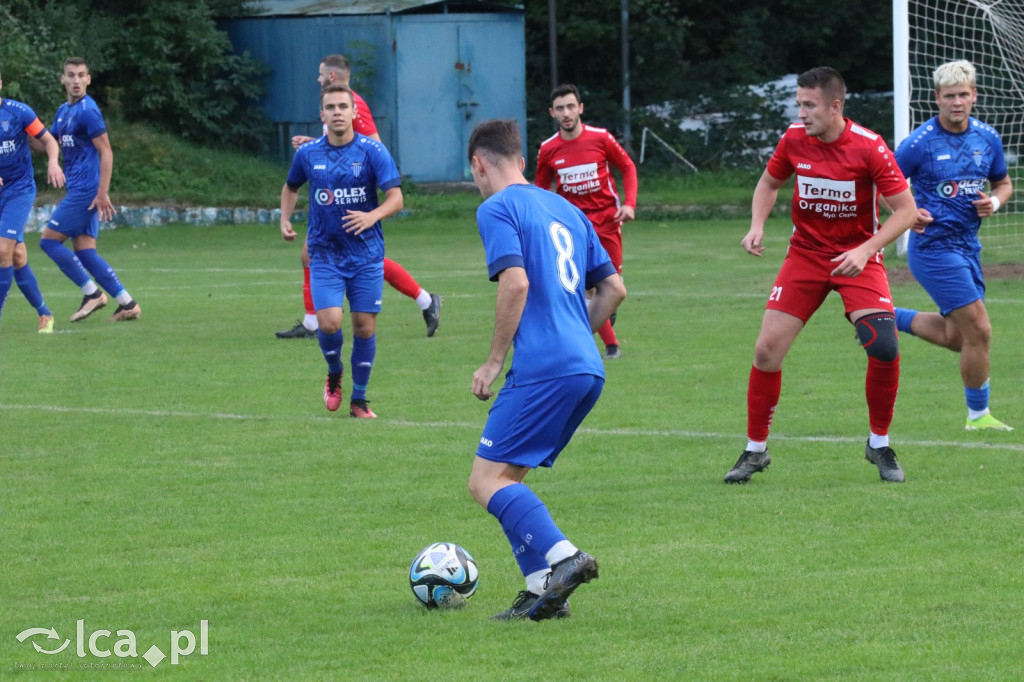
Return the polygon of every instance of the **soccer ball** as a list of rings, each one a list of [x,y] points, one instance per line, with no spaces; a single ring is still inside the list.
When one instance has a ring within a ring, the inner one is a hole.
[[[411,588],[418,601],[430,609],[436,608],[451,609],[461,608],[474,593],[478,584],[478,570],[473,558],[461,547],[453,543],[440,542],[432,544],[420,551],[410,566],[409,580]]]

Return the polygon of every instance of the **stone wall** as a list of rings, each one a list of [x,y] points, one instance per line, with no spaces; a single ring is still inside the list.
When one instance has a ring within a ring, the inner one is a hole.
[[[100,223],[101,229],[121,227],[150,227],[171,224],[187,224],[200,226],[230,224],[278,224],[280,219],[280,209],[195,207],[177,208],[171,207],[115,206],[116,214],[112,222]],[[39,205],[33,209],[25,228],[25,232],[36,232],[41,231],[57,206],[51,205]],[[306,211],[294,213],[292,221],[301,225],[306,219]]]

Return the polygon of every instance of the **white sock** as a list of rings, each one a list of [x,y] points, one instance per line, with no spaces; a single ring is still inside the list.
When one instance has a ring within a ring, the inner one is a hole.
[[[318,331],[318,323],[317,318],[315,314],[305,314],[302,323],[303,327],[310,331]]]
[[[968,408],[968,419],[972,420],[976,420],[990,413],[989,407],[979,411]]]
[[[878,435],[872,432],[869,438],[869,446],[874,449],[877,449],[889,446],[889,440],[888,435]]]
[[[82,292],[86,296],[90,296],[94,294],[98,289],[98,288],[94,281],[90,279],[86,284],[81,287]]]
[[[745,449],[750,452],[761,453],[765,452],[767,448],[766,442],[749,441]]]
[[[578,551],[577,547],[567,540],[557,542],[544,556],[549,565],[552,566],[557,563],[572,556]]]
[[[430,293],[425,290],[421,288],[419,293],[416,298],[415,301],[419,308],[424,311],[430,307],[432,299]]]
[[[118,304],[122,305],[126,305],[133,300],[131,296],[127,291],[124,291],[116,297]]]
[[[547,582],[547,578],[550,573],[550,569],[548,568],[547,568],[534,572],[526,576],[526,586],[528,591],[536,595],[540,595],[546,587]]]

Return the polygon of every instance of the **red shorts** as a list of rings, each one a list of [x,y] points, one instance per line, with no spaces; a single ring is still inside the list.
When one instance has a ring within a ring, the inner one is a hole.
[[[832,262],[830,256],[790,246],[785,259],[774,283],[766,305],[766,309],[777,310],[797,317],[806,323],[832,290],[838,291],[843,301],[846,315],[856,310],[879,309],[894,312],[886,270],[879,254],[871,258],[860,275],[856,277],[836,276],[831,275],[837,264]]]
[[[618,273],[621,274],[623,257],[621,223],[615,222],[601,224],[594,224],[595,231],[597,234],[602,245],[608,253],[612,263],[615,267]]]

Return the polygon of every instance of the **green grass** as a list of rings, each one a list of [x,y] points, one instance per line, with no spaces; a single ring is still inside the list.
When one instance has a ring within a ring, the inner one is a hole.
[[[772,221],[765,258],[753,259],[738,248],[747,220],[638,221],[625,228],[627,298],[616,326],[625,356],[609,366],[605,394],[553,469],[527,477],[571,539],[600,559],[601,578],[576,593],[568,621],[493,623],[487,617],[507,607],[522,584],[499,524],[471,501],[465,481],[488,406],[470,395],[471,375],[488,353],[495,286],[487,281],[470,195],[410,200],[411,215],[387,223],[389,254],[445,300],[439,332],[427,340],[418,308],[388,288],[369,395],[380,418],[372,424],[325,412],[320,398],[325,365],[314,341],[277,341],[272,331],[289,327],[301,308],[297,245],[281,242],[275,226],[115,230],[102,233],[99,247],[144,308],[141,321],[111,325],[103,317],[67,324],[81,296],[33,244],[30,256],[58,325],[53,337],[37,336],[33,311],[12,291],[0,325],[0,624],[0,677],[12,677],[17,665],[135,663],[153,674],[184,679],[680,679],[1007,680],[1021,677],[1019,621],[1024,606],[1021,432],[968,434],[956,355],[902,337],[902,382],[892,436],[908,478],[904,485],[883,484],[862,455],[868,425],[863,395],[864,355],[832,297],[798,339],[789,357],[772,439],[773,467],[743,487],[720,483],[744,445],[746,381],[765,297],[784,252],[787,223]],[[464,611],[431,613],[416,604],[406,581],[407,566],[421,547],[438,540],[458,541],[481,566],[481,587]],[[1024,429],[1019,331],[1024,324],[1024,282],[990,281],[989,307],[993,322],[993,410],[999,418]],[[76,656],[76,642],[54,657],[35,652],[31,641],[51,650],[73,635],[81,618],[86,633],[111,630],[98,646],[113,650],[120,629],[134,632],[139,657],[153,644],[169,654],[170,632],[209,626],[209,651],[151,667],[139,658]],[[923,290],[911,282],[893,287],[898,304],[932,309]],[[30,627],[56,628],[61,640],[15,638]]]

